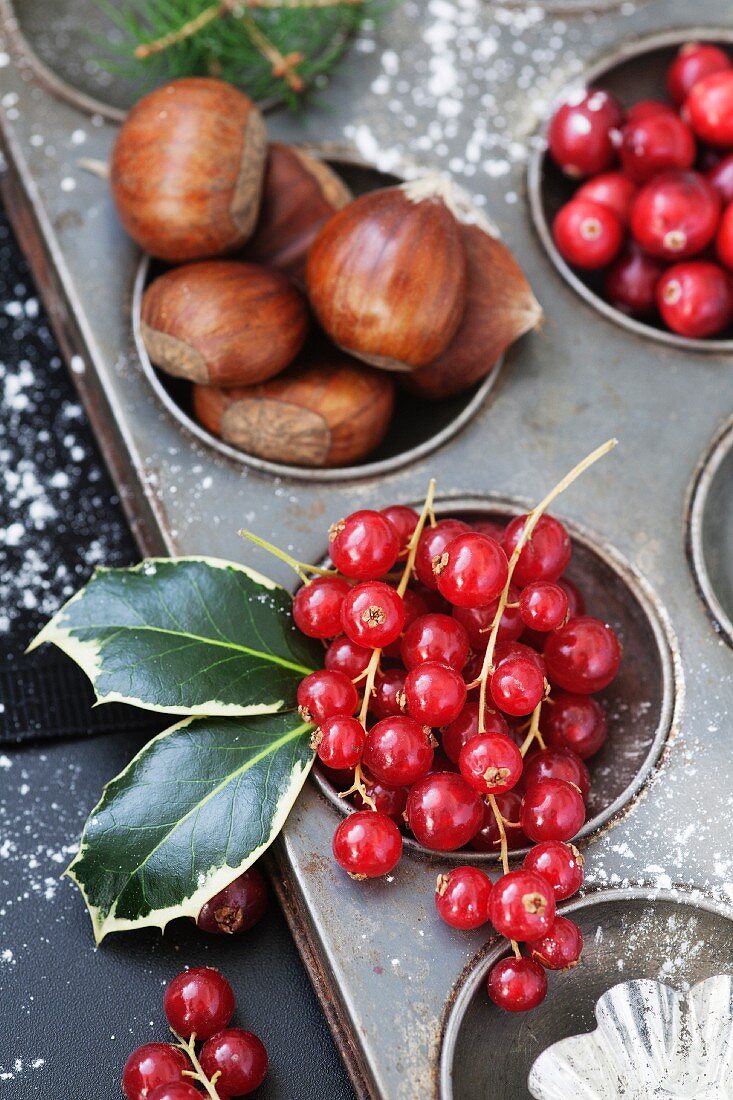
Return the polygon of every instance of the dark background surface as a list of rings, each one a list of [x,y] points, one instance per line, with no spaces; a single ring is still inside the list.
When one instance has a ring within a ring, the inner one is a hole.
[[[284,920],[274,900],[261,924],[241,938],[206,937],[187,922],[174,922],[163,936],[155,930],[113,936],[95,949],[86,909],[74,885],[60,876],[73,855],[83,823],[105,784],[163,722],[118,705],[90,711],[91,693],[81,672],[47,648],[23,657],[24,647],[52,612],[83,583],[97,563],[116,567],[134,562],[138,554],[24,262],[4,215],[0,213],[0,1094],[8,1100],[115,1100],[126,1055],[138,1044],[167,1038],[161,1000],[165,983],[187,964],[220,966],[233,985],[239,1005],[236,1021],[262,1036],[271,1057],[271,1075],[256,1096],[269,1100],[346,1100],[354,1095]]]

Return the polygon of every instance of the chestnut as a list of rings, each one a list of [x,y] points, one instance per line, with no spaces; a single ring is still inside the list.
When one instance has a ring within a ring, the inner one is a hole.
[[[174,268],[156,278],[144,291],[141,313],[141,335],[151,361],[166,373],[198,382],[226,387],[248,385],[269,379],[290,364],[299,352],[307,336],[309,321],[307,306],[303,296],[281,273],[250,264],[235,261],[213,260]]]
[[[372,370],[337,352],[314,360],[307,360],[274,379],[256,386],[231,389],[197,385],[193,388],[193,406],[196,417],[210,431],[240,449],[270,461],[310,467],[337,467],[360,461],[378,446],[387,431],[394,405],[394,383],[388,374]]]
[[[306,277],[309,299],[325,331],[340,348],[368,363],[387,370],[412,370],[426,366],[444,351],[458,329],[465,307],[467,264],[458,224],[447,202],[448,186],[443,180],[428,179],[366,193],[332,216],[315,239],[308,257]]]
[[[113,197],[124,228],[140,247],[158,258],[173,262],[184,262],[223,254],[238,249],[253,233],[259,210],[267,146],[264,119],[253,102],[235,87],[216,79],[191,77],[175,80],[141,98],[124,120],[111,153],[110,180]]]
[[[268,150],[260,214],[254,234],[245,247],[242,258],[278,268],[298,283],[304,284],[307,253],[318,232],[331,215],[351,201],[352,196],[347,186],[326,163],[300,148],[280,143],[270,143]]]

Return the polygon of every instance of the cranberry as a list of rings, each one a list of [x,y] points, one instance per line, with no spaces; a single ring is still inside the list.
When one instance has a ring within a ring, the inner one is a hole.
[[[387,517],[378,512],[370,510],[360,510],[332,525],[329,530],[329,551],[331,559],[338,570],[345,576],[361,580],[369,580],[377,578],[388,572],[396,562],[400,549],[397,532]]]
[[[122,1077],[122,1090],[127,1100],[146,1100],[152,1091],[160,1086],[184,1081],[183,1072],[191,1067],[183,1052],[169,1044],[159,1043],[148,1043],[135,1050],[128,1058],[125,1064]]]
[[[733,154],[729,154],[722,159],[718,160],[716,164],[707,171],[706,175],[708,180],[718,193],[725,205],[733,202]]]
[[[408,788],[391,788],[384,785],[375,780],[366,773],[362,772],[363,779],[367,794],[373,801],[377,812],[389,817],[399,824],[403,823],[403,817],[407,802]],[[364,809],[371,808],[362,798],[360,792],[355,792],[354,801],[357,806]]]
[[[489,903],[492,887],[491,881],[487,875],[479,869],[471,866],[461,866],[438,876],[435,894],[435,902],[437,911],[442,920],[452,927],[464,930],[475,929],[489,921]]]
[[[442,747],[449,759],[454,763],[458,763],[461,750],[466,743],[479,734],[479,701],[470,701],[465,704],[458,716],[449,724],[445,727],[442,733]],[[505,716],[486,706],[484,714],[484,733],[500,735],[507,737],[509,733],[509,728]]]
[[[722,71],[710,75],[698,81],[691,89],[684,103],[683,116],[698,137],[712,146],[726,148],[733,146],[733,71]]]
[[[433,572],[433,561],[436,556],[440,556],[451,541],[460,534],[469,530],[469,525],[457,519],[447,519],[437,523],[435,527],[428,526],[423,531],[419,540],[415,560],[415,574],[420,582],[430,590],[437,590],[437,579]]]
[[[560,208],[553,222],[553,236],[558,250],[568,263],[583,270],[594,270],[608,265],[617,255],[623,240],[623,227],[619,218],[610,207],[581,199],[573,199]]]
[[[504,820],[504,827],[508,849],[511,850],[523,847],[527,843],[527,839],[521,829],[519,819],[522,795],[515,788],[495,797],[497,807]],[[500,851],[501,839],[497,822],[492,807],[486,804],[484,811],[484,820],[481,828],[471,841],[471,845],[476,851],[493,852]]]
[[[553,840],[548,840],[535,845],[524,858],[524,867],[539,874],[551,884],[557,901],[564,900],[577,893],[583,882],[583,857],[574,845]]]
[[[206,1042],[201,1052],[200,1061],[204,1073],[210,1078],[219,1073],[216,1082],[216,1089],[224,1097],[241,1097],[255,1091],[263,1082],[268,1070],[268,1057],[264,1045],[256,1035],[239,1028],[234,1028],[221,1031]]]
[[[514,570],[513,579],[518,586],[523,587],[530,583],[541,580],[556,581],[568,566],[572,550],[569,536],[564,526],[556,519],[546,514],[541,516],[534,529],[530,538],[523,546]],[[516,517],[508,526],[505,535],[504,546],[507,555],[510,559],[523,533],[528,515]]]
[[[393,668],[385,670],[377,674],[369,709],[377,719],[381,719],[400,715],[404,712],[401,704],[406,675],[404,669]]]
[[[524,770],[524,780],[527,787],[547,778],[561,779],[577,786],[584,800],[587,800],[590,790],[590,776],[587,768],[579,756],[567,748],[548,747],[533,754],[526,760]]]
[[[519,603],[521,617],[526,626],[540,632],[548,632],[558,628],[566,620],[568,612],[568,598],[566,592],[555,582],[539,581],[528,585],[522,590]]]
[[[515,716],[523,716],[531,713],[542,699],[545,691],[545,681],[543,672],[535,660],[522,654],[516,655],[511,654],[497,662],[489,682],[490,693],[494,703],[502,712]]]
[[[453,611],[454,618],[464,626],[467,632],[470,644],[478,650],[485,650],[498,606],[498,598],[485,607],[469,608],[456,607]],[[518,606],[509,606],[518,604],[520,592],[513,586],[509,587],[507,604],[501,618],[497,635],[498,641],[513,641],[519,638],[524,628],[524,624]]]
[[[645,254],[633,241],[629,241],[624,250],[608,271],[605,281],[605,297],[617,309],[630,316],[643,318],[653,315],[656,310],[656,288],[659,280],[665,269],[664,264]]]
[[[462,847],[470,841],[482,825],[484,805],[480,796],[461,776],[451,772],[436,772],[425,777],[414,784],[409,793],[406,812],[409,826],[418,842],[431,849],[439,851],[451,851]]]
[[[695,172],[670,171],[662,173],[647,183],[640,191],[633,202],[631,216],[631,231],[634,238],[643,249],[652,256],[671,261],[683,259],[698,253],[711,242],[717,229],[720,215],[720,197],[706,178]]]
[[[267,909],[268,895],[264,878],[256,867],[251,867],[204,904],[198,915],[196,922],[200,929],[212,933],[233,934],[249,930],[261,919]]]
[[[513,1012],[527,1011],[536,1007],[544,1000],[547,990],[547,979],[543,967],[532,959],[512,956],[495,964],[490,972],[487,987],[489,996],[496,1005],[506,1011]]]
[[[538,939],[549,932],[555,919],[555,899],[552,887],[544,878],[533,872],[522,869],[505,874],[497,880],[492,889],[489,907],[489,916],[496,931],[510,939],[521,941]]]
[[[598,701],[586,694],[573,694],[566,692],[558,692],[553,695],[551,705],[543,708],[541,727],[544,738],[548,745],[571,751],[583,760],[587,759],[599,751],[607,738],[607,723],[605,713]]]
[[[317,638],[332,638],[341,632],[340,617],[341,605],[350,588],[347,581],[340,577],[319,577],[297,591],[293,600],[293,616],[296,626],[307,636]]]
[[[635,182],[618,170],[598,175],[584,183],[575,193],[574,198],[578,200],[584,200],[602,205],[612,210],[624,225],[628,224],[631,202],[638,188]]]
[[[433,759],[433,751],[428,731],[411,717],[397,716],[380,720],[372,727],[367,736],[363,754],[363,763],[374,778],[388,786],[399,787],[408,786],[427,774]]]
[[[566,175],[577,178],[593,175],[608,168],[615,160],[614,129],[621,124],[623,115],[620,106],[608,92],[592,89],[559,107],[551,120],[548,132],[548,144],[550,155]]]
[[[391,872],[399,861],[402,853],[402,838],[396,823],[383,813],[366,810],[353,812],[338,826],[333,839],[333,853],[337,863],[353,878],[359,879],[379,877]]]
[[[183,1081],[179,1081],[158,1086],[153,1091],[148,1094],[147,1100],[201,1100],[203,1094],[191,1084]]]
[[[583,616],[570,620],[559,630],[549,635],[545,648],[544,655],[549,678],[560,687],[568,691],[580,694],[589,694],[597,692],[608,686],[616,676],[621,658],[621,649],[617,638],[611,627],[590,616]]]
[[[690,42],[682,46],[667,71],[666,84],[668,95],[678,106],[683,103],[693,87],[705,76],[731,69],[731,63],[726,53],[721,49],[713,44]]]
[[[339,714],[353,714],[358,704],[358,695],[353,683],[347,676],[339,672],[323,669],[310,674],[300,682],[297,692],[298,711],[305,722],[319,723],[332,716]]]
[[[506,583],[508,572],[508,563],[502,547],[492,538],[475,531],[469,531],[454,538],[440,555],[433,558],[433,572],[437,579],[438,591],[454,606],[473,608],[484,607],[500,596]]]
[[[357,678],[366,671],[372,652],[369,648],[358,645],[345,635],[340,635],[331,642],[325,654],[325,668],[334,671],[340,671],[352,680]]]
[[[690,338],[702,338],[716,335],[729,325],[733,311],[733,299],[730,278],[717,264],[703,261],[675,264],[662,276],[657,287],[657,300],[660,312],[667,326],[675,333]]]
[[[631,179],[638,183],[646,182],[659,172],[670,169],[684,170],[692,167],[696,154],[695,140],[688,126],[672,113],[657,113],[644,118],[627,123],[622,132],[620,155],[622,167]]]
[[[360,762],[364,746],[366,734],[361,724],[356,718],[345,715],[336,715],[324,720],[314,732],[311,744],[315,749],[320,760],[328,767],[337,771],[344,771],[352,769]]]
[[[523,797],[520,818],[522,828],[527,837],[536,843],[545,840],[570,840],[578,833],[585,820],[585,809],[582,797],[578,789],[569,783],[558,779],[544,779],[527,788]]]
[[[404,694],[408,712],[416,721],[429,726],[442,726],[451,722],[459,715],[466,701],[466,685],[459,672],[441,663],[432,661],[422,663],[413,667],[405,677]]]
[[[419,521],[418,513],[410,507],[402,505],[394,505],[381,509],[381,514],[387,518],[394,528],[396,532],[400,549],[399,553],[401,558],[407,555],[409,542]]]
[[[499,734],[480,734],[469,741],[462,749],[459,758],[459,767],[461,774],[471,786],[485,794],[501,794],[516,786],[522,776],[523,766],[523,758],[516,744],[507,737]]]
[[[629,123],[648,118],[661,113],[671,115],[676,117],[676,112],[670,104],[659,100],[649,99],[638,101],[638,102],[629,107],[626,113],[626,122]]]
[[[716,240],[716,250],[721,263],[730,270],[733,269],[733,204],[727,206],[723,213],[717,235]]]
[[[458,671],[462,670],[468,658],[469,648],[469,640],[465,628],[451,616],[435,613],[430,613],[416,619],[405,632],[400,650],[405,668],[410,669],[425,661],[438,661],[450,666]]]
[[[210,967],[200,967],[184,971],[175,977],[167,987],[164,997],[164,1011],[170,1027],[180,1036],[187,1039],[194,1033],[199,1040],[206,1039],[228,1024],[234,1014],[235,1000],[231,986],[219,971]]]
[[[531,957],[546,969],[557,971],[568,969],[578,964],[582,952],[583,944],[583,938],[579,928],[574,922],[562,916],[558,916],[551,930],[544,936],[531,944]]]

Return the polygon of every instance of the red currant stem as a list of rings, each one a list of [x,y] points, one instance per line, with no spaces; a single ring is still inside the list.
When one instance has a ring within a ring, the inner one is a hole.
[[[617,444],[617,440],[613,437],[589,454],[568,473],[543,499],[529,514],[509,562],[507,579],[499,599],[478,681],[480,687],[479,700],[479,718],[478,729],[479,733],[485,732],[485,716],[488,679],[493,669],[493,656],[501,620],[507,605],[510,586],[519,557],[524,546],[529,540],[540,518],[559,495],[564,491],[593,464],[612,450]]]
[[[542,749],[546,748],[544,741],[540,732],[539,725],[541,710],[544,700],[541,700],[533,711],[527,735],[520,748],[520,754],[524,757],[534,741],[537,740]]]
[[[273,544],[245,529],[240,529],[239,535],[253,543],[257,546],[267,551],[290,566],[297,574],[304,584],[308,584],[314,578],[307,576],[308,572],[315,575],[332,576],[337,574],[337,570],[316,566],[299,561]]]
[[[504,819],[499,808],[494,795],[489,795],[488,800],[496,822],[500,838],[501,848],[501,860],[503,868],[505,874],[509,872],[508,847]]]
[[[171,1028],[172,1033],[177,1041],[177,1045],[189,1058],[193,1067],[193,1071],[184,1070],[182,1075],[189,1077],[203,1085],[210,1100],[222,1100],[215,1086],[218,1079],[221,1075],[221,1071],[216,1071],[210,1079],[205,1074],[196,1055],[195,1046],[195,1032],[191,1035],[187,1043]]]
[[[404,596],[412,576],[419,541],[424,529],[427,520],[430,519],[431,526],[435,526],[435,519],[433,504],[436,487],[436,479],[431,479],[429,483],[426,498],[417,524],[408,544],[408,555],[397,590],[399,596]]]
[[[363,803],[369,807],[372,811],[376,812],[377,808],[376,804],[372,797],[368,794],[364,780],[361,764],[359,762],[354,769],[354,781],[351,787],[345,791],[339,793],[339,798],[346,798],[355,793],[359,793]]]
[[[509,940],[513,951],[516,958],[521,958],[521,951],[518,943],[514,940]]]

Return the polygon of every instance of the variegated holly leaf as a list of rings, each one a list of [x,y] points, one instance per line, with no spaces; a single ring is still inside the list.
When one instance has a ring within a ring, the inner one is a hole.
[[[150,559],[131,569],[99,569],[88,584],[55,615],[29,648],[51,641],[77,662],[89,677],[99,702],[120,701],[151,710],[188,715],[240,715],[270,713],[294,707],[298,680],[320,665],[321,647],[298,632],[291,618],[291,596],[278,585],[245,566],[209,558]]]
[[[107,787],[85,826],[79,853],[67,872],[81,889],[91,916],[97,943],[110,932],[149,926],[164,927],[173,917],[196,917],[203,904],[251,865],[269,846],[282,827],[313,763],[309,726],[294,713],[241,718],[189,718],[155,737]]]

